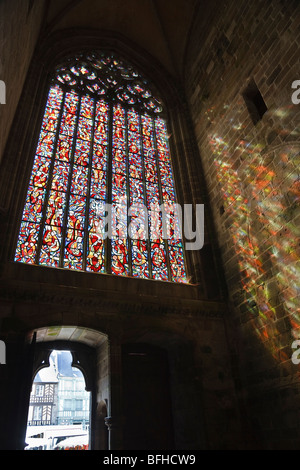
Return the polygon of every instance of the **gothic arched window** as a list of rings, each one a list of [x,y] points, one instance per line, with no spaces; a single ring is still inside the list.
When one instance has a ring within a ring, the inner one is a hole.
[[[19,262],[86,271],[182,282],[187,282],[178,206],[176,200],[166,123],[162,116],[163,106],[153,95],[150,85],[134,68],[112,54],[94,52],[86,55],[79,54],[57,69],[51,83],[39,136],[18,238],[15,260]]]

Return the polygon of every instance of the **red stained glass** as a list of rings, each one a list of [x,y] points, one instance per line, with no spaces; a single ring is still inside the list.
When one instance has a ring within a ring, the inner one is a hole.
[[[59,108],[56,108],[46,107],[45,113],[42,124],[42,129],[45,131],[55,132],[57,125],[59,114]]]
[[[112,175],[112,202],[117,203],[123,202],[127,199],[126,188],[126,179],[125,175],[117,173],[116,173]]]
[[[124,147],[125,143],[125,129],[124,129],[120,127],[115,127],[115,129],[113,132],[113,145],[120,148]]]
[[[144,164],[145,168],[145,173],[146,181],[151,184],[158,185],[158,176],[157,174],[155,161],[154,161],[151,159],[145,158]]]
[[[76,115],[69,113],[65,110],[62,116],[60,128],[60,134],[68,135],[72,136],[74,132],[75,128],[76,120]]]
[[[86,96],[82,96],[81,101],[81,110],[80,112],[83,117],[88,119],[92,120],[94,115],[94,99],[91,97],[87,95]]]
[[[69,210],[67,223],[67,227],[74,230],[84,230],[85,214],[85,205],[86,201],[84,197],[80,196],[72,195],[70,197],[69,206]]]
[[[86,195],[87,190],[88,178],[88,170],[86,167],[74,165],[72,174],[71,187],[71,193]]]
[[[171,274],[171,279],[176,282],[186,282],[186,275],[185,270],[184,255],[182,245],[176,246],[169,245],[169,254]]]
[[[160,162],[159,167],[160,172],[161,184],[164,186],[168,186],[172,188],[173,186],[172,169],[170,164],[165,162]]]
[[[76,114],[77,110],[78,102],[79,102],[79,98],[78,94],[72,92],[72,93],[67,92],[65,96],[64,111],[64,112],[72,114]]]
[[[147,184],[146,192],[147,194],[147,207],[150,208],[153,206],[159,206],[160,204],[160,200],[159,189],[157,185],[155,185]]]
[[[129,176],[132,178],[138,178],[142,179],[143,175],[142,164],[142,160],[140,155],[136,155],[132,156],[133,155],[129,156]]]
[[[128,240],[126,239],[111,240],[111,269],[113,274],[120,275],[128,275],[128,247],[127,249]]]
[[[36,223],[41,221],[42,213],[42,209],[46,192],[43,188],[33,187],[30,186],[28,192],[23,213],[22,219],[27,221]]]
[[[84,233],[76,228],[74,227],[67,230],[65,243],[64,266],[65,268],[81,270],[83,262],[83,247]]]
[[[163,187],[162,190],[163,201],[166,202],[174,203],[176,202],[175,193],[172,187]]]
[[[107,122],[108,117],[108,113],[109,107],[107,103],[103,100],[101,100],[97,102],[96,107],[96,115],[95,117],[96,121],[102,121]]]
[[[72,146],[73,142],[73,138],[68,136],[61,135],[58,141],[57,147],[56,150],[56,158],[61,160],[63,161],[70,162],[71,156]]]
[[[15,256],[15,260],[27,263],[34,264],[35,260],[37,248],[38,236],[40,228],[40,225],[26,222],[22,222],[20,229],[18,242]]]
[[[37,147],[37,152],[36,150],[37,155],[41,155],[50,158],[52,155],[54,149],[55,139],[55,134],[51,132],[49,132],[41,131],[39,138],[39,141]]]
[[[128,227],[128,233],[131,239],[136,240],[148,240],[148,212],[145,206],[137,204],[129,208],[128,214],[130,217],[130,221]]]
[[[163,241],[163,233],[162,216],[161,212],[155,211],[149,211],[149,229],[150,239],[151,241],[155,241],[157,243],[162,243]]]
[[[92,123],[92,121],[81,117],[79,122],[78,129],[78,139],[89,141],[91,137]]]
[[[142,181],[135,179],[131,178],[133,179],[130,179],[130,204],[133,205],[137,203],[139,203],[143,204],[144,200],[144,186]]]
[[[88,166],[89,162],[90,143],[82,140],[78,139],[76,143],[76,147],[75,151],[74,162],[75,164],[84,166]]]
[[[39,262],[42,264],[53,267],[59,267],[60,257],[60,251],[62,236],[61,228],[57,226],[46,225],[44,229],[42,241],[42,245],[41,249]]]
[[[106,170],[107,166],[107,147],[103,145],[94,144],[94,148],[92,166],[99,169]]]
[[[132,243],[132,275],[136,277],[147,278],[149,277],[148,258],[148,253],[147,242],[139,240],[134,240],[130,243]]]
[[[113,274],[180,282],[186,278],[183,247],[181,240],[180,221],[173,210],[164,216],[159,212],[162,202],[176,202],[166,123],[161,117],[151,117],[161,111],[161,106],[148,89],[146,84],[132,67],[123,67],[123,63],[110,56],[91,54],[84,62],[60,69],[55,80],[64,84],[64,91],[57,85],[50,88],[43,118],[23,213],[15,257],[15,261],[101,273],[109,272]],[[108,67],[109,73],[101,74]]]
[[[46,218],[45,223],[51,225],[62,226],[63,219],[64,215],[64,211],[66,203],[66,193],[58,191],[51,191],[49,196],[46,214]]]
[[[126,162],[127,160],[126,155],[123,149],[118,148],[114,148],[113,150],[112,167],[112,171],[114,172],[126,174]]]
[[[34,187],[44,188],[46,186],[48,178],[49,170],[51,162],[50,160],[43,157],[36,156],[33,167],[32,174],[30,182]]]
[[[95,168],[92,170],[91,185],[90,196],[94,198],[95,197],[97,197],[104,200],[106,199],[106,172]]]
[[[158,243],[155,243],[151,244],[151,250],[152,272],[153,279],[168,280],[168,272],[166,260],[166,254],[165,250],[164,245]]]
[[[53,176],[52,180],[51,187],[54,190],[61,191],[65,191],[68,183],[69,170],[69,166],[67,163],[56,160],[54,164]]]
[[[113,239],[120,239],[124,238],[124,240],[127,236],[128,231],[127,226],[127,209],[126,205],[118,204],[117,204],[113,206],[111,217],[112,233],[111,232],[112,238]]]
[[[47,107],[53,108],[60,109],[63,96],[63,91],[57,86],[53,86],[55,87],[51,87],[49,92],[46,107],[49,106]]]
[[[90,232],[89,235],[88,246],[87,263],[86,270],[92,272],[101,273],[105,272],[105,259],[104,242],[103,238],[99,233],[95,232]]]
[[[96,124],[94,132],[94,141],[99,144],[103,145],[107,145],[108,143],[107,131],[108,131],[107,125],[100,121]]]
[[[139,133],[139,116],[137,112],[130,110],[128,112],[128,131],[130,132]]]
[[[104,238],[106,222],[105,212],[105,201],[97,199],[91,199],[90,201],[89,216],[89,224],[88,228],[90,232],[96,233],[100,236]]]
[[[166,237],[171,245],[177,244],[181,241],[182,237],[182,212],[180,207],[176,204],[164,204],[164,218],[165,224],[164,229],[166,232]]]

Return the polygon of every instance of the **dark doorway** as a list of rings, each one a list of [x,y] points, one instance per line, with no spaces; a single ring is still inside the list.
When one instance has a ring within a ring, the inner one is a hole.
[[[124,448],[127,450],[164,450],[173,448],[173,431],[171,405],[171,401],[169,387],[169,374],[168,359],[166,351],[150,345],[142,344],[123,345],[122,364],[123,372],[122,376],[123,380],[123,406],[125,418],[124,429]]]

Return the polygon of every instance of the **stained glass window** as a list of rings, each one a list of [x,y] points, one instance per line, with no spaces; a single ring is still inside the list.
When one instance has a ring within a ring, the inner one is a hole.
[[[150,84],[131,66],[117,58],[112,54],[94,52],[88,55],[78,54],[56,70],[49,91],[37,144],[16,248],[15,261],[52,267],[178,282],[186,282],[186,272],[182,239],[180,213],[176,200],[166,121],[163,117],[163,107],[151,90]]]

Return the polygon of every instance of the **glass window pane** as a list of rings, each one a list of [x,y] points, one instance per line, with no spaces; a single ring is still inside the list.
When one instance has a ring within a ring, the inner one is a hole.
[[[176,205],[176,196],[166,122],[159,114],[162,109],[160,102],[153,96],[146,81],[134,68],[110,54],[93,52],[82,56],[82,62],[77,58],[74,63],[57,70],[47,97],[22,216],[14,261],[100,273],[105,273],[186,283],[186,277],[180,218],[172,208],[166,215],[161,212],[162,204]]]

